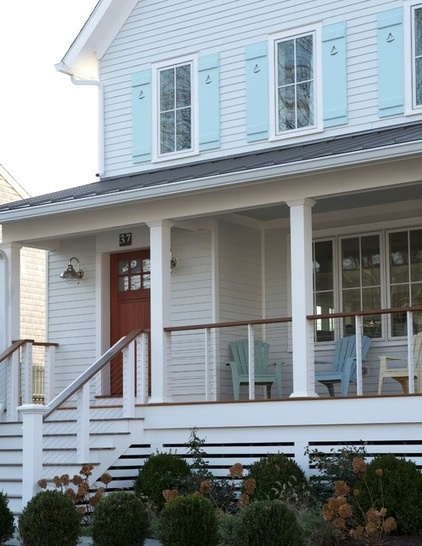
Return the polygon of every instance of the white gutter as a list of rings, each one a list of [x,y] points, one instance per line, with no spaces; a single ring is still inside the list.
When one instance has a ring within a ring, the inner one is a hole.
[[[103,195],[95,195],[74,199],[70,198],[61,202],[28,206],[22,209],[0,212],[0,223],[12,222],[35,217],[39,218],[45,216],[99,208],[100,207],[120,205],[136,201],[152,200],[187,193],[206,191],[273,179],[282,179],[310,174],[330,169],[351,167],[377,161],[387,161],[414,156],[422,155],[422,141],[418,141],[361,151],[350,152],[333,156],[247,170],[184,181],[111,192]]]

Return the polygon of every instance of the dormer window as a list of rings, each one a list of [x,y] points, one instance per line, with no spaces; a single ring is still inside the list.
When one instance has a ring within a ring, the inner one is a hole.
[[[413,86],[414,107],[422,107],[422,7],[414,8],[413,21],[413,35],[412,39],[413,53],[413,60],[412,58],[413,66]]]

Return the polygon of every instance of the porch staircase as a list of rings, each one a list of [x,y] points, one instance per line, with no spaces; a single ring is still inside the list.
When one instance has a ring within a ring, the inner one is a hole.
[[[40,411],[41,406],[32,404],[22,393],[22,386],[15,381],[18,391],[6,398],[1,414],[4,420],[0,421],[0,490],[8,495],[10,509],[16,514],[21,513],[24,497],[28,498],[28,483],[31,488],[39,478],[51,483],[54,477],[67,474],[71,477],[79,474],[82,464],[93,464],[93,469],[88,481],[92,487],[106,471],[112,475],[112,481],[108,486],[108,490],[132,488],[137,469],[128,466],[127,470],[116,462],[134,445],[141,445],[143,441],[143,420],[135,401],[143,402],[147,383],[146,378],[141,382],[143,375],[145,341],[138,331],[134,331],[120,340]],[[124,382],[122,398],[98,398],[95,394],[101,372],[111,359],[122,352]],[[0,361],[16,357],[16,350],[27,342],[23,341],[15,344],[0,356]],[[36,424],[23,415],[23,423],[16,407],[19,400],[25,407],[25,414],[32,413],[39,416]],[[32,474],[24,470],[24,464],[28,464],[28,452],[31,466],[37,461],[36,477],[28,479]],[[21,377],[31,377],[31,367],[23,362]],[[113,475],[115,468],[119,469],[117,483]],[[42,457],[42,469],[39,477],[39,462]],[[139,380],[135,386],[135,376]],[[10,385],[14,381],[4,381]]]
[[[101,408],[92,407],[91,411],[90,458],[86,462],[94,466],[89,482],[92,487],[104,472],[109,472],[114,480],[108,485],[109,490],[126,488],[131,488],[135,472],[133,468],[128,468],[126,474],[120,471],[117,476],[113,476],[113,465],[121,468],[117,463],[120,457],[134,444],[139,444],[142,436],[142,417],[127,419],[121,417],[121,407],[107,408],[106,412]],[[56,476],[67,474],[72,477],[80,471],[82,463],[77,461],[77,423],[76,408],[59,410],[44,423],[43,444],[43,478],[50,482]],[[22,511],[22,496],[23,454],[22,422],[1,422],[0,427],[0,490],[7,493],[10,508],[16,515]]]

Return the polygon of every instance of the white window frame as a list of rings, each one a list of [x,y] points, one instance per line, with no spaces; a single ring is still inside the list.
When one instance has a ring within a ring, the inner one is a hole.
[[[269,62],[269,73],[270,135],[270,140],[278,140],[315,133],[323,130],[322,85],[321,29],[323,27],[318,23],[297,29],[292,29],[276,34],[270,35],[268,40]],[[314,124],[311,126],[279,132],[278,133],[277,90],[277,44],[281,41],[293,39],[312,34],[313,38],[314,52]]]
[[[420,114],[422,111],[422,104],[418,105],[415,104],[415,88],[414,65],[414,57],[415,53],[414,40],[414,13],[416,9],[422,9],[422,3],[411,0],[405,0],[404,5],[404,67],[405,89],[405,115],[411,115]]]
[[[188,157],[199,153],[198,134],[198,87],[197,83],[198,65],[198,55],[191,55],[159,62],[153,65],[152,70],[152,98],[153,120],[153,157],[152,161],[164,161]],[[191,124],[192,140],[190,149],[161,154],[160,150],[160,133],[159,88],[159,77],[162,70],[174,68],[178,66],[182,66],[190,63],[191,67]]]

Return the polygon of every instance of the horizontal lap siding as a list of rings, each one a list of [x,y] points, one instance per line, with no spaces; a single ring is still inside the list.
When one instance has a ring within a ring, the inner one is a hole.
[[[49,281],[48,307],[48,321],[49,341],[60,344],[56,351],[55,384],[56,393],[63,389],[91,364],[95,361],[96,351],[95,337],[96,333],[96,307],[97,303],[95,295],[96,268],[95,259],[95,242],[93,238],[68,241],[63,241],[61,251],[50,252],[48,269]],[[79,285],[71,285],[60,279],[60,275],[67,265],[69,259],[76,255],[85,274]]]
[[[258,229],[221,222],[219,230],[219,308],[220,312],[219,317],[220,322],[252,320],[262,318],[261,263],[261,233]],[[246,338],[248,334],[246,326],[220,330],[220,341],[221,399],[232,398],[232,383],[229,368],[224,364],[232,358],[229,351],[229,343],[237,339]],[[257,338],[262,339],[261,328],[255,328],[255,334]],[[248,388],[241,386],[241,393]]]
[[[212,290],[211,277],[212,273],[211,250],[211,236],[209,230],[197,231],[189,231],[172,228],[172,254],[177,260],[177,267],[172,271],[171,282],[172,286],[171,301],[171,326],[179,326],[212,322]],[[204,335],[202,330],[172,334],[171,359],[169,363],[168,386],[168,394],[176,401],[193,400],[204,400],[205,396],[204,353]]]
[[[132,161],[131,122],[131,78],[133,73],[150,67],[151,63],[184,55],[218,53],[220,57],[221,148],[201,154],[201,158],[239,152],[279,144],[263,141],[253,144],[246,143],[245,45],[266,41],[269,34],[320,22],[325,25],[346,21],[348,97],[348,130],[367,129],[380,122],[378,114],[377,75],[377,16],[380,12],[402,6],[402,1],[365,0],[360,2],[346,1],[298,1],[288,0],[283,2],[264,0],[258,3],[251,0],[221,2],[205,1],[199,3],[168,1],[157,2],[147,0],[139,3],[101,61],[101,77],[104,84],[105,108],[105,152],[107,177],[151,168],[151,163],[134,165]],[[345,132],[344,125],[326,130],[324,134],[334,135]],[[398,123],[403,120],[392,116],[391,123]],[[310,137],[300,137],[293,141],[305,140]]]

